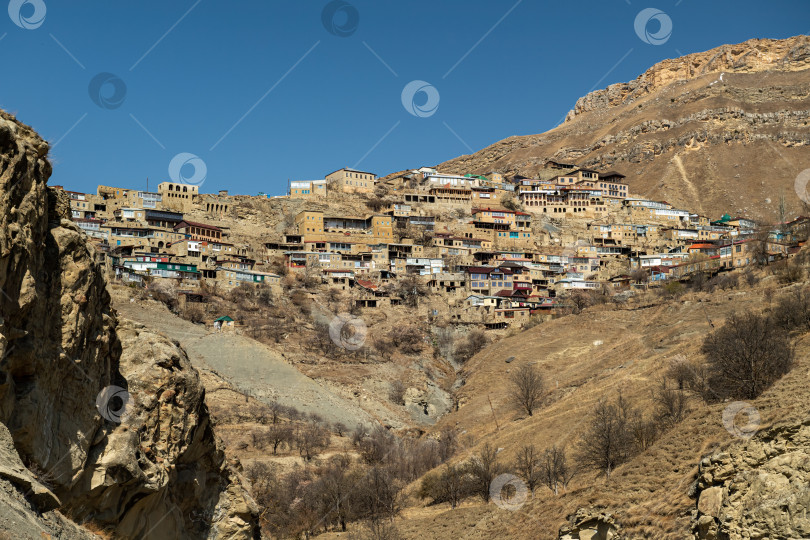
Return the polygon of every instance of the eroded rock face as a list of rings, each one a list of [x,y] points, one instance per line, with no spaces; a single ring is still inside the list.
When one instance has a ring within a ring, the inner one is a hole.
[[[810,538],[810,420],[801,425],[776,427],[730,449],[703,459],[700,464],[697,488],[697,509],[693,523],[693,531],[696,539],[789,538]]]
[[[47,479],[62,512],[80,523],[88,521],[118,537],[161,538],[250,538],[258,536],[255,505],[242,487],[237,473],[226,462],[211,427],[201,383],[182,349],[164,338],[116,318],[92,247],[85,243],[83,234],[69,219],[69,201],[65,193],[45,186],[52,169],[47,159],[48,146],[31,129],[0,110],[0,254],[0,422],[6,426],[21,462]],[[97,404],[97,397],[114,385],[136,396],[124,420],[104,412],[105,403]],[[17,462],[8,456],[1,465],[13,471],[5,478],[15,485],[25,480]],[[57,504],[34,484],[44,512]],[[16,470],[21,478],[8,478]]]
[[[689,54],[680,58],[665,60],[656,64],[636,79],[630,82],[613,84],[604,89],[591,92],[577,101],[575,107],[567,116],[566,122],[584,112],[618,105],[651,93],[662,87],[677,81],[685,81],[711,73],[735,72],[748,73],[770,70],[799,70],[810,66],[810,43],[806,40],[791,40],[753,39],[743,43],[732,45],[725,45],[705,52]]]
[[[558,540],[620,540],[618,533],[619,528],[611,514],[594,510],[581,508],[573,515],[569,516],[569,523],[560,528],[558,536]]]
[[[627,175],[630,192],[709,215],[737,214],[769,220],[774,211],[775,192],[794,182],[810,152],[810,36],[798,36],[782,40],[752,40],[657,63],[634,81],[613,85],[580,98],[564,123],[542,134],[509,137],[469,155],[461,156],[438,165],[440,172],[485,174],[494,171],[507,175],[519,174],[547,179],[560,171],[548,167],[550,160],[606,171],[615,170]]]

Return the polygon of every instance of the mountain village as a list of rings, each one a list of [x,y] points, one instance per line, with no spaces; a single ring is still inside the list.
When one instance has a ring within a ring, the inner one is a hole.
[[[441,173],[431,166],[378,178],[374,173],[344,167],[317,180],[291,181],[286,196],[229,196],[228,192],[201,194],[197,185],[162,181],[155,192],[99,185],[96,194],[67,191],[74,221],[92,241],[111,279],[138,286],[161,280],[172,280],[184,302],[205,302],[200,283],[226,291],[241,286],[281,287],[285,275],[306,274],[324,285],[351,292],[352,309],[378,309],[403,303],[400,284],[405,280],[417,281],[428,291],[445,297],[451,320],[479,324],[486,329],[518,328],[535,314],[552,315],[577,291],[592,291],[610,295],[687,280],[699,273],[709,277],[732,269],[792,256],[806,237],[810,219],[803,217],[766,225],[728,214],[714,218],[632,195],[624,174],[613,171],[604,172],[548,160],[538,177]],[[260,243],[232,230],[245,204],[263,200],[279,218],[260,232]],[[296,210],[282,217],[282,203]]]

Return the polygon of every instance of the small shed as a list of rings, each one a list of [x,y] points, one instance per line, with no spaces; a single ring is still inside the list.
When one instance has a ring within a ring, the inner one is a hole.
[[[222,331],[224,329],[232,330],[234,326],[234,321],[231,317],[227,316],[222,316],[214,320],[213,324],[214,330],[218,331]]]

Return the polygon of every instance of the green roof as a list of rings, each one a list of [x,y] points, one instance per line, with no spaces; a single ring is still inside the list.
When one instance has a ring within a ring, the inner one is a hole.
[[[216,319],[215,318],[215,322],[219,321],[228,322],[233,322],[233,320],[231,317],[227,316],[223,316]]]

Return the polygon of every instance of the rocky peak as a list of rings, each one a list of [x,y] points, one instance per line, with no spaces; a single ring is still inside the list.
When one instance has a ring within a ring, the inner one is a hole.
[[[712,73],[752,73],[775,70],[780,71],[797,71],[810,67],[810,39],[806,36],[798,36],[784,40],[764,39],[753,39],[739,44],[725,45],[704,52],[689,54],[679,58],[665,60],[654,65],[633,81],[614,84],[581,97],[567,116],[566,122],[585,112],[617,106],[652,93],[674,82],[686,81]]]

